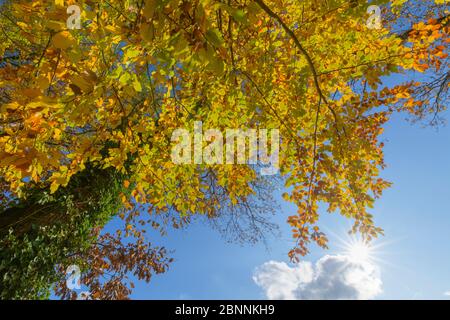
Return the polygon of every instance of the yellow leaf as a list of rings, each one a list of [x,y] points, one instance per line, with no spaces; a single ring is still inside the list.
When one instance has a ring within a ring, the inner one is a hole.
[[[89,92],[92,90],[93,86],[86,78],[79,75],[75,75],[71,77],[71,83],[75,85],[79,88],[84,92]]]
[[[133,81],[133,87],[135,91],[140,92],[142,91],[142,87],[140,81],[139,83],[138,79],[135,79],[134,83]]]
[[[52,30],[57,31],[63,30],[66,26],[64,22],[51,20],[47,22],[47,27]]]
[[[54,130],[53,137],[54,139],[59,141],[61,139],[62,131],[60,129],[56,128]]]
[[[156,6],[156,1],[154,0],[147,0],[145,4],[145,6],[143,10],[143,14],[147,19],[151,19],[153,17]]]
[[[52,194],[56,192],[58,190],[59,186],[56,182],[57,181],[53,181],[50,187],[50,193]]]
[[[47,77],[43,76],[40,76],[36,81],[37,86],[42,90],[43,90],[47,89],[50,83],[50,82]]]
[[[154,28],[153,24],[149,24],[145,23],[141,25],[140,30],[140,34],[143,40],[147,41],[149,42],[153,40],[154,32]]]
[[[64,31],[59,33],[58,33],[53,37],[52,42],[52,43],[55,48],[64,49],[62,50],[67,49],[76,43],[75,42],[75,41],[71,35],[68,31]]]

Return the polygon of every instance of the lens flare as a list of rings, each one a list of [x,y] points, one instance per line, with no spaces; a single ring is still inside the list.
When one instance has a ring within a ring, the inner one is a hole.
[[[372,247],[368,243],[361,240],[358,240],[348,244],[345,254],[352,260],[356,262],[368,262],[372,260]]]

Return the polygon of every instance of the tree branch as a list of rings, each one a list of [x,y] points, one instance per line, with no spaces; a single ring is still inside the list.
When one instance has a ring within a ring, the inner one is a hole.
[[[256,3],[271,17],[278,21],[285,31],[292,39],[297,47],[306,59],[313,76],[314,84],[319,95],[324,102],[328,104],[327,100],[322,91],[319,84],[318,75],[312,59],[300,42],[293,31],[286,25],[279,15],[274,12],[261,0],[255,0]]]

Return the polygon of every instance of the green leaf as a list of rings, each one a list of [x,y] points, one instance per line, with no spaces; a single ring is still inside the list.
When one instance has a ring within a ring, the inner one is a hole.
[[[124,85],[127,84],[127,83],[130,79],[131,77],[129,73],[125,73],[121,75],[119,79],[119,82]]]
[[[224,41],[221,34],[219,30],[215,29],[209,29],[206,33],[206,37],[209,42],[216,47],[220,47],[223,43]]]
[[[135,91],[140,92],[142,91],[142,86],[138,79],[137,80],[137,76],[133,82],[133,87]]]
[[[244,11],[240,9],[233,9],[231,13],[232,17],[238,22],[243,23],[241,24],[245,24],[247,23],[247,19],[246,15]]]

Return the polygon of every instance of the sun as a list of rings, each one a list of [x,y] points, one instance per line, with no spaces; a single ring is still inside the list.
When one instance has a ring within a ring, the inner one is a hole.
[[[349,243],[345,253],[352,261],[359,262],[367,262],[371,260],[372,258],[372,248],[369,243],[366,242],[361,240],[357,240]]]
[[[377,252],[376,248],[380,246],[374,245],[372,241],[369,241],[360,236],[352,235],[342,242],[341,253],[349,258],[350,261],[358,263],[374,263],[377,258]]]
[[[369,240],[361,234],[350,233],[344,232],[340,233],[336,233],[332,230],[328,230],[326,231],[336,239],[334,254],[341,255],[347,257],[350,262],[366,264],[364,263],[374,264],[393,265],[389,261],[385,260],[384,256],[390,253],[383,250],[391,243],[381,239],[375,239]]]

